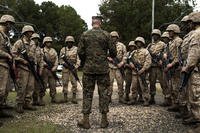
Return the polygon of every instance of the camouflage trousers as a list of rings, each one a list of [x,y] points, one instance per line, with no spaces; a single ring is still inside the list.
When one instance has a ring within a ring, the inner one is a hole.
[[[110,78],[110,84],[109,91],[109,95],[112,96],[113,88],[114,79],[116,79],[118,88],[118,92],[119,98],[122,98],[124,94],[123,84],[124,80],[121,73],[119,69],[114,69],[110,68],[110,74],[109,72]]]
[[[4,101],[4,96],[5,98],[8,83],[9,79],[9,72],[8,68],[1,66],[0,67],[0,104],[2,105]]]
[[[164,81],[164,77],[162,69],[159,67],[151,67],[149,71],[149,75],[150,87],[150,94],[151,96],[155,96],[156,94],[156,82],[158,79],[161,86],[162,90],[164,96],[167,97],[169,91],[166,89],[168,89],[167,84],[165,79]]]
[[[34,77],[30,71],[25,70],[21,68],[18,68],[18,76],[17,81],[18,87],[16,91],[17,92],[16,101],[17,104],[25,104],[23,103],[27,104],[31,104],[32,100],[32,96],[34,88]]]
[[[191,107],[191,112],[192,114],[196,119],[200,120],[200,72],[194,72],[191,77],[191,87],[189,89],[189,103]]]
[[[56,93],[56,81],[52,73],[51,74],[51,70],[50,72],[46,67],[43,71],[42,75],[44,83],[46,89],[45,90],[41,90],[40,95],[40,96],[44,97],[42,96],[45,96],[45,92],[48,87],[49,87],[50,91],[50,95],[51,97],[55,97]]]
[[[133,74],[132,77],[132,84],[131,88],[132,92],[132,96],[133,100],[137,100],[138,96],[138,95],[142,95],[143,100],[149,102],[150,98],[150,91],[146,81],[147,80],[143,81],[142,82],[141,76],[139,76],[135,74]]]
[[[68,87],[69,81],[71,81],[72,87],[72,92],[75,93],[77,92],[77,82],[74,77],[70,71],[66,71],[68,72],[62,72],[62,77],[63,89],[63,93],[66,93],[67,95],[68,91]]]
[[[125,70],[125,84],[126,82],[125,89],[125,93],[128,94],[130,93],[131,84],[132,78],[132,70],[128,68],[126,69]]]
[[[179,91],[179,97],[178,98],[180,107],[181,106],[188,106],[189,98],[189,91],[191,87],[191,78],[190,78],[187,85],[186,86],[180,93]]]
[[[46,91],[44,89],[43,91],[40,85],[36,80],[35,82],[35,86],[33,94],[33,98],[34,102],[38,102],[39,97],[43,97],[44,96],[43,93],[44,92]]]
[[[178,96],[179,98],[179,93],[180,79],[180,70],[176,70],[174,74],[172,75],[171,82],[172,85],[171,90],[171,95],[172,103],[174,104],[178,104],[179,101]]]
[[[95,84],[97,83],[99,98],[99,109],[101,113],[105,113],[109,112],[109,101],[110,97],[109,97],[108,93],[110,82],[109,74],[83,74],[82,82],[83,84],[83,104],[82,113],[85,114],[90,114],[91,112],[92,103],[94,90],[95,88]]]

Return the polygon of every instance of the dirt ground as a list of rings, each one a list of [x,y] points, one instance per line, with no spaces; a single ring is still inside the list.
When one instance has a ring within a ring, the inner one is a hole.
[[[100,120],[101,116],[98,109],[98,99],[97,88],[94,94],[94,99],[93,103],[92,114],[90,115],[91,129],[87,130],[81,129],[76,126],[77,122],[82,116],[81,112],[82,102],[82,93],[80,85],[78,91],[78,104],[76,105],[70,103],[60,104],[50,104],[50,98],[48,92],[45,97],[46,107],[38,107],[38,110],[34,112],[27,111],[22,115],[17,114],[14,110],[9,111],[14,114],[15,117],[12,119],[4,119],[4,126],[0,128],[0,133],[52,133],[69,133],[67,132],[82,133],[86,132],[93,133],[141,133],[184,133],[194,127],[186,126],[182,125],[180,120],[174,118],[175,113],[171,113],[166,110],[167,109],[159,106],[159,105],[163,100],[162,91],[158,88],[158,92],[156,96],[156,101],[157,105],[152,106],[148,107],[144,107],[141,105],[134,105],[130,106],[124,105],[118,103],[117,87],[115,82],[114,86],[113,101],[110,107],[110,111],[108,115],[109,120],[110,124],[107,129],[100,129]],[[58,86],[57,91],[57,99],[59,100],[63,98],[62,92],[62,88]],[[14,105],[15,94],[13,91],[9,96],[9,104]]]

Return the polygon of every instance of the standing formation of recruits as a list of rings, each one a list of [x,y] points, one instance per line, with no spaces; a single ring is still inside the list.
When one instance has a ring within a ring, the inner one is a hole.
[[[113,31],[110,33],[101,29],[101,18],[97,16],[92,17],[92,29],[87,31],[82,34],[77,48],[75,45],[75,40],[73,36],[66,36],[65,42],[61,50],[59,56],[52,46],[53,40],[50,36],[45,37],[42,43],[43,47],[39,44],[40,36],[34,30],[33,26],[25,25],[22,29],[22,35],[12,46],[9,37],[9,31],[16,20],[10,15],[3,15],[0,20],[0,112],[1,117],[12,117],[12,115],[6,113],[4,109],[9,107],[6,103],[9,90],[9,80],[12,79],[15,86],[17,94],[16,99],[16,112],[22,113],[26,110],[37,110],[36,106],[45,106],[44,98],[47,87],[50,89],[51,102],[56,104],[56,91],[57,77],[56,73],[58,64],[63,65],[62,74],[63,96],[63,102],[69,102],[69,94],[68,85],[70,80],[72,85],[72,95],[71,102],[77,105],[77,79],[74,74],[82,63],[83,65],[83,75],[82,79],[83,89],[83,103],[82,108],[83,118],[77,124],[79,127],[89,129],[90,127],[89,116],[91,112],[93,95],[96,82],[98,87],[100,113],[102,114],[101,127],[106,128],[109,124],[107,117],[109,110],[109,104],[112,103],[113,84],[115,79],[117,81],[118,95],[118,100],[120,104],[134,105],[140,103],[147,106],[157,103],[155,99],[157,82],[159,82],[164,96],[164,101],[161,106],[168,107],[168,111],[178,112],[174,117],[183,119],[183,124],[195,124],[200,122],[200,69],[199,65],[200,55],[200,12],[193,12],[186,16],[181,21],[181,28],[176,24],[170,24],[163,33],[158,29],[154,29],[151,34],[152,42],[146,45],[145,39],[140,36],[128,44],[127,49],[125,45],[119,41],[120,37],[117,31]],[[179,36],[181,32],[188,33],[182,38]]]

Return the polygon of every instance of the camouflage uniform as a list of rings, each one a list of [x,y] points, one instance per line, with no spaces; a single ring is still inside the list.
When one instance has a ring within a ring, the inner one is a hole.
[[[21,39],[20,39],[14,43],[14,45],[12,49],[12,53],[13,53],[16,64],[17,65],[18,77],[17,81],[19,88],[16,90],[17,92],[16,102],[18,107],[24,104],[24,107],[32,105],[31,104],[32,100],[32,96],[34,88],[34,77],[32,73],[30,71],[27,64],[23,63],[26,62],[24,58],[21,53],[25,48],[30,59],[30,60],[34,60],[34,51],[31,50],[30,42],[30,38],[26,37],[28,36],[23,35]],[[32,26],[28,26],[28,25],[23,27],[22,32],[24,35],[24,33],[29,31],[34,32]],[[21,111],[18,113],[22,113]]]
[[[7,35],[2,31],[0,31],[0,74],[1,72],[0,79],[0,104],[1,106],[4,102],[4,98],[6,94],[7,90],[7,86],[9,81],[9,67],[7,63],[8,54],[9,54],[7,50],[6,50],[4,45],[5,45],[6,42],[10,43],[10,41]]]
[[[151,43],[148,47],[148,49],[150,53],[152,56],[152,63],[151,67],[149,71],[150,88],[150,93],[154,100],[154,97],[156,93],[156,80],[159,80],[161,87],[163,91],[163,93],[166,99],[168,97],[167,94],[167,85],[164,79],[163,71],[162,68],[161,64],[158,63],[161,61],[162,61],[162,53],[164,52],[165,44],[165,43],[159,40],[159,41]]]
[[[172,107],[176,106],[178,103],[178,90],[180,83],[180,69],[176,66],[179,66],[179,55],[178,50],[179,52],[179,47],[180,47],[182,43],[182,39],[177,35],[175,35],[169,43],[169,50],[172,56],[171,63],[174,68],[174,71],[171,79],[172,85],[171,91],[172,105],[173,103]],[[180,33],[180,30],[178,26],[174,24],[172,24],[168,26],[167,31],[168,31],[172,30],[170,29],[171,27],[176,29],[178,30],[174,33]]]
[[[166,89],[165,92],[165,100],[163,104],[163,106],[167,106],[171,105],[171,90],[172,86],[171,81],[172,80],[168,79],[168,76],[166,72],[165,73],[165,69],[164,67],[163,75],[164,82],[166,83],[166,87],[168,87],[164,89]],[[165,59],[164,55],[166,54],[167,50],[168,48],[169,50],[169,43],[170,39],[169,34],[168,32],[164,32],[161,36],[162,40],[165,44],[164,52],[163,57],[164,61]],[[164,66],[164,63],[166,62],[162,62],[163,66]]]
[[[192,30],[191,32],[190,32],[183,38],[183,42],[181,46],[180,45],[182,59],[183,61],[183,65],[187,64],[186,63],[187,58],[188,54],[189,44],[192,38],[193,32]],[[188,98],[188,94],[189,92],[188,91],[190,87],[190,80],[189,82],[184,90],[180,92],[179,101],[179,105],[182,106],[187,106],[188,100],[189,100]]]
[[[42,73],[43,81],[44,79],[45,88],[48,88],[49,86],[50,91],[50,95],[53,101],[55,100],[56,92],[56,81],[50,70],[48,70],[47,65],[44,60],[44,68]],[[53,64],[53,68],[56,72],[58,65],[58,56],[56,50],[52,48],[49,48],[45,46],[43,49],[43,55]],[[52,41],[53,40],[49,37],[45,37],[43,41],[43,45],[44,44],[49,41],[46,41],[44,40],[49,38],[51,39],[48,39]],[[42,90],[40,96],[45,96],[45,90]]]
[[[124,94],[123,82],[124,82],[123,76],[120,70],[115,64],[111,63],[109,63],[110,73],[110,96],[112,96],[113,88],[114,79],[116,79],[118,88],[119,101],[122,101]],[[127,55],[126,47],[123,43],[119,42],[116,42],[117,56],[116,58],[120,61],[116,64],[125,64],[126,55]],[[112,32],[111,33],[111,37],[113,32],[114,33],[116,31]]]
[[[132,71],[132,85],[131,87],[133,99],[134,100],[136,101],[138,97],[139,93],[139,89],[141,89],[142,96],[145,103],[145,104],[149,104],[148,103],[150,99],[150,91],[148,86],[145,79],[145,81],[142,81],[141,76],[137,74],[137,72],[134,68]],[[146,73],[145,71],[147,71],[150,67],[152,62],[151,60],[151,56],[148,50],[144,48],[140,48],[136,50],[135,50],[132,56],[132,60],[133,60],[141,65],[143,67],[139,70],[144,70],[144,72],[142,75],[144,75],[144,77],[146,77]],[[135,41],[135,42],[140,41],[145,39],[139,39],[142,37],[137,37]],[[145,44],[144,40],[143,43],[144,44]]]
[[[60,64],[64,64],[64,62],[61,57],[63,55],[65,55],[70,62],[71,63],[75,66],[76,70],[80,65],[80,60],[78,55],[77,54],[77,47],[75,46],[71,46],[73,47],[69,48],[66,46],[67,47],[63,47],[60,52]],[[68,88],[69,80],[71,80],[72,88],[73,95],[76,94],[77,90],[77,82],[75,78],[71,72],[68,68],[63,67],[62,74],[63,87],[63,91],[64,95],[66,94],[67,96],[68,92]],[[68,37],[67,39],[66,37],[66,43],[67,41]]]
[[[82,34],[82,36],[80,42],[78,46],[78,52],[79,56],[84,63],[83,70],[83,76],[82,80],[83,84],[83,106],[82,113],[85,114],[90,114],[91,110],[93,94],[95,87],[95,83],[96,81],[98,86],[99,100],[99,105],[100,111],[102,114],[106,114],[109,110],[108,105],[109,107],[109,96],[108,94],[110,82],[109,73],[109,68],[107,60],[107,53],[108,49],[111,57],[115,57],[116,55],[116,51],[115,46],[111,44],[110,37],[108,33],[100,28],[94,28]]]
[[[189,89],[189,103],[191,106],[192,119],[188,119],[188,123],[189,122],[193,123],[200,122],[200,86],[200,74],[199,70],[200,52],[200,25],[198,25],[195,30],[194,30],[189,43],[188,58],[187,56],[186,70],[190,69],[192,67],[196,66],[196,67],[191,76],[191,82],[190,80],[191,87],[187,88]],[[198,12],[194,13],[190,13],[192,14],[190,16],[193,22],[200,22],[200,13]]]
[[[33,50],[35,54],[33,55],[34,57],[34,61],[36,64],[36,70],[39,75],[41,76],[43,75],[40,75],[44,68],[44,64],[43,57],[44,56],[42,50],[39,45],[40,44],[35,44],[35,43],[32,39],[30,45],[32,50],[32,52]],[[42,99],[40,98],[43,96],[40,96],[40,92],[43,91],[40,89],[42,89],[38,82],[39,81],[35,81],[35,88],[33,94],[33,102],[36,102],[34,103],[38,105],[38,103],[39,105]],[[39,40],[39,35],[35,33],[34,33],[31,38],[31,39],[38,38]]]

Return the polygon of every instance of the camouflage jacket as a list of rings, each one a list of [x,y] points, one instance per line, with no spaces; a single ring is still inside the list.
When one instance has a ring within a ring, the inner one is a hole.
[[[43,55],[44,57],[43,52],[41,47],[40,49],[40,47],[36,45],[34,41],[31,41],[30,46],[30,51],[34,51],[30,53],[35,54],[30,56],[34,57],[34,61],[36,65],[40,70],[41,72],[43,70],[44,66]]]
[[[111,41],[111,38],[108,32],[105,31],[100,28],[94,28],[90,30],[89,30],[82,34],[80,41],[78,45],[78,54],[80,58],[83,63],[83,72],[87,74],[104,74],[109,72],[109,67],[107,59],[108,55],[108,53],[111,58],[115,58],[117,54],[116,47]]]
[[[76,67],[74,68],[78,68],[80,65],[80,61],[77,51],[78,48],[75,46],[73,46],[73,47],[69,49],[68,47],[63,47],[60,52],[59,60],[60,64],[64,64],[64,62],[61,57],[63,55],[65,55],[69,61],[71,63]],[[63,67],[63,72],[67,72],[69,70]]]
[[[133,60],[139,64],[140,64],[142,68],[141,69],[145,71],[146,71],[151,67],[152,59],[150,54],[148,50],[144,48],[140,48],[140,49],[135,50],[132,56],[132,60]],[[131,72],[134,74],[136,74],[136,71],[134,70]]]
[[[156,42],[154,42],[149,44],[147,48],[151,55],[152,59],[152,66],[158,66],[158,62],[161,60],[162,60],[164,49],[166,46],[166,44],[164,42],[160,41]]]
[[[116,47],[117,51],[117,55],[116,58],[121,62],[119,63],[123,63],[123,65],[126,61],[126,56],[127,54],[126,47],[123,43],[119,42],[117,42]],[[109,63],[109,67],[113,69],[117,69],[117,65],[116,67],[113,63]]]
[[[53,69],[55,69],[56,70],[58,66],[58,57],[57,53],[55,49],[51,48],[44,47],[43,49],[43,53],[44,57],[46,57],[48,61],[50,61],[53,65]],[[47,68],[47,65],[44,61],[44,69]]]
[[[182,39],[178,36],[177,35],[174,39],[169,42],[169,50],[172,56],[172,60],[171,58],[172,62],[171,60],[172,65],[174,65],[178,63],[179,63],[179,56],[178,58],[179,54],[178,56],[179,47],[180,47],[182,43]]]
[[[196,29],[193,34],[191,38],[191,40],[189,44],[189,48],[187,60],[186,68],[189,68],[193,66],[197,66],[199,65],[200,57],[200,27]]]
[[[21,53],[24,48],[27,52],[28,56],[30,60],[34,60],[35,51],[31,49],[30,42],[30,40],[25,36],[23,36],[23,37],[15,42],[12,48],[12,52],[16,63],[18,65],[16,66],[25,70],[29,71],[28,66],[25,64],[23,64],[24,59],[25,60],[22,55]]]
[[[180,46],[181,48],[181,52],[182,58],[184,62],[185,65],[188,54],[189,44],[191,40],[192,34],[195,32],[193,31],[192,31],[190,32],[186,35],[184,36],[182,45]]]
[[[10,40],[6,34],[1,30],[0,31],[0,65],[5,67],[8,68],[9,67],[7,63],[7,59],[6,59],[9,53],[8,52],[6,48],[5,47],[5,46],[7,42],[10,46],[11,45],[10,42]]]

